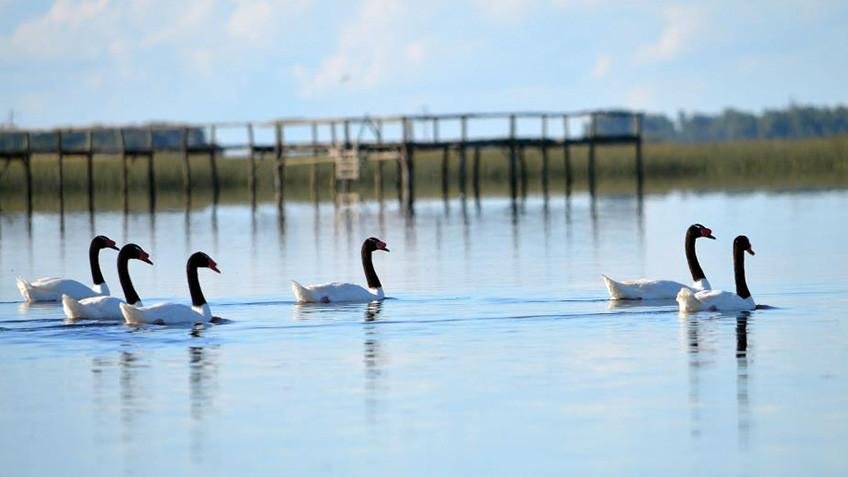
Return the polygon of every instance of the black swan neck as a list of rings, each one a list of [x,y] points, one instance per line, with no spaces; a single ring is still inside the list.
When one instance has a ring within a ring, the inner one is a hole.
[[[361,251],[362,263],[367,282],[368,288],[373,289],[382,288],[381,283],[375,271],[372,260],[372,252],[364,243]]]
[[[705,278],[706,278],[704,273],[697,258],[695,246],[695,243],[698,236],[690,230],[687,232],[685,240],[685,253],[692,279],[696,282]]]
[[[198,275],[198,267],[189,262],[186,269],[188,284],[193,306],[196,307],[201,307],[207,303],[200,286]]]
[[[132,283],[128,270],[128,263],[130,258],[129,254],[129,250],[122,250],[119,253],[117,261],[118,274],[120,283],[127,303],[133,305],[141,301]]]
[[[93,241],[92,242],[89,249],[89,254],[90,268],[92,277],[92,281],[94,285],[99,285],[104,283],[105,281],[102,274],[99,262],[99,253],[101,248]]]
[[[747,285],[745,274],[744,258],[745,250],[739,247],[734,247],[734,252],[733,257],[736,288],[736,292],[741,298],[746,299],[750,297],[751,295]]]

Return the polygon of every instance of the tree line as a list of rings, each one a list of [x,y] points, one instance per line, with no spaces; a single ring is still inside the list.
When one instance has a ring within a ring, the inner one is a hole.
[[[128,149],[140,150],[151,146],[155,149],[179,149],[183,142],[183,128],[158,124],[151,124],[151,129],[144,127],[132,127],[124,129],[123,142]],[[115,151],[119,150],[122,138],[119,129],[103,126],[93,130],[91,140],[94,151]],[[53,131],[38,131],[30,134],[30,149],[34,152],[55,151],[59,140],[59,135]],[[26,130],[8,129],[0,131],[0,150],[22,150],[26,144]],[[63,132],[61,140],[64,150],[82,151],[87,148],[87,136],[85,132],[75,130]],[[188,128],[188,145],[192,146],[206,144],[206,136],[203,128]]]
[[[680,112],[674,120],[663,114],[646,114],[643,121],[643,132],[645,139],[649,141],[694,143],[757,139],[792,139],[830,136],[848,133],[848,107],[843,106],[829,107],[806,106],[793,104],[784,109],[766,110],[759,114],[752,113],[730,108],[723,110],[720,114],[686,113]]]

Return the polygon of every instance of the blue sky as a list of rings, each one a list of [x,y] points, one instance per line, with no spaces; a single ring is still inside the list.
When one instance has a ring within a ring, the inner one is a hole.
[[[674,114],[679,110],[715,112],[729,106],[754,111],[787,105],[790,101],[825,105],[848,104],[848,2],[829,1],[675,2],[618,2],[599,0],[343,1],[301,0],[48,0],[18,1],[0,0],[0,115],[14,109],[19,126],[39,126],[158,120],[217,121],[348,114],[525,110],[574,110],[588,108],[627,107]]]

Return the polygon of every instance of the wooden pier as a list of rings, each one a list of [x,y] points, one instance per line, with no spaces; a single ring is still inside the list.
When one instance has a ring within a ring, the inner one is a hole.
[[[526,150],[539,149],[542,161],[542,189],[547,194],[549,181],[549,162],[554,154],[562,154],[567,191],[572,183],[571,146],[588,146],[588,184],[590,193],[594,194],[596,185],[596,147],[611,145],[633,145],[635,149],[634,173],[640,193],[644,177],[641,151],[642,139],[642,113],[627,111],[583,111],[569,113],[537,112],[441,114],[321,118],[289,118],[263,122],[59,128],[47,130],[0,130],[0,139],[8,139],[0,152],[0,159],[8,164],[18,162],[23,166],[23,183],[29,212],[32,208],[32,159],[34,154],[52,154],[58,158],[60,210],[64,208],[64,163],[69,156],[82,156],[87,162],[87,189],[90,210],[94,208],[93,156],[104,155],[119,157],[123,164],[122,187],[125,210],[128,206],[128,160],[134,158],[146,159],[148,190],[151,210],[156,204],[155,157],[164,153],[181,159],[183,191],[187,201],[191,198],[193,182],[189,157],[199,155],[209,157],[213,195],[217,202],[220,192],[217,162],[220,156],[242,154],[246,159],[250,200],[256,204],[256,162],[258,158],[273,157],[275,198],[281,212],[285,201],[285,171],[287,167],[309,166],[311,187],[318,188],[316,166],[322,163],[332,164],[334,170],[328,188],[349,192],[352,181],[359,180],[359,162],[375,161],[374,189],[382,196],[384,162],[394,163],[397,170],[397,193],[404,210],[411,212],[414,208],[416,151],[441,151],[442,194],[448,195],[449,165],[452,151],[458,161],[458,180],[460,195],[466,196],[468,170],[475,195],[479,195],[481,148],[502,149],[507,164],[510,196],[515,201],[527,187]],[[223,131],[230,139],[220,139]],[[264,133],[259,140],[256,133]]]

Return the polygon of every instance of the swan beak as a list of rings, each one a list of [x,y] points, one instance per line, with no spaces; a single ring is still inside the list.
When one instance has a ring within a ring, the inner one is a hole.
[[[219,269],[217,267],[217,263],[210,259],[209,261],[208,268],[220,274],[221,273]]]
[[[109,240],[109,241],[106,246],[111,249],[118,250],[120,249],[117,246],[115,241]]]
[[[142,253],[138,258],[138,259],[151,265],[153,265],[153,263],[150,259],[148,254],[147,253],[142,251],[141,253]]]
[[[381,241],[377,243],[377,250],[386,251],[384,252],[389,252],[391,251],[387,248],[387,244],[384,242]]]
[[[702,235],[703,237],[715,240],[717,238],[716,237],[712,235],[712,230],[708,228],[704,227],[702,231]]]
[[[754,250],[750,247],[746,250],[751,256],[755,255],[755,254]]]

